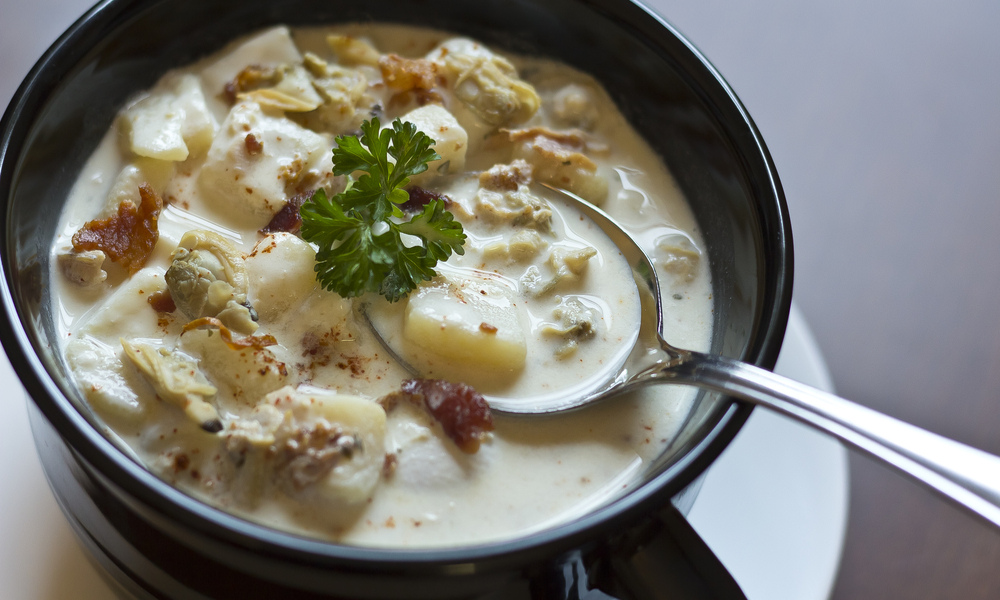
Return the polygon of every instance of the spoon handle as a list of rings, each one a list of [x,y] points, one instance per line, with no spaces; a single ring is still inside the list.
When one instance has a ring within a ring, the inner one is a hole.
[[[893,466],[1000,527],[1000,458],[985,452],[935,434],[836,396],[759,368],[724,357],[684,351],[681,357],[655,373],[652,379],[692,385],[710,389],[775,410],[837,437],[847,443]]]

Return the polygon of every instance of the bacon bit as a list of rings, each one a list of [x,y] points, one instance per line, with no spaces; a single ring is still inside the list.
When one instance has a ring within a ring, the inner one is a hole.
[[[314,190],[310,190],[291,197],[279,211],[274,215],[269,223],[263,228],[258,231],[263,235],[268,235],[272,233],[279,232],[298,233],[301,227],[302,222],[299,210],[303,204],[312,197]]]
[[[522,159],[517,159],[509,164],[498,164],[481,173],[479,178],[481,187],[490,190],[502,192],[507,191],[516,191],[521,184],[529,184],[532,180],[532,166]]]
[[[225,84],[223,91],[224,98],[231,104],[235,104],[239,93],[277,83],[277,72],[273,69],[263,67],[259,65],[250,65],[239,72],[232,81]]]
[[[176,310],[176,306],[169,291],[170,290],[161,290],[150,295],[147,299],[147,301],[157,313],[171,313]]]
[[[446,209],[450,207],[453,201],[447,196],[416,186],[411,186],[405,189],[409,195],[409,200],[398,206],[405,212],[413,213],[422,211],[427,204],[434,200],[442,200]]]
[[[479,329],[484,332],[490,334],[495,334],[498,330],[497,326],[493,326],[484,322],[479,325]]]
[[[449,382],[444,380],[420,379],[404,380],[401,389],[401,395],[412,402],[422,404],[432,417],[440,423],[445,434],[456,443],[464,453],[476,453],[485,434],[494,428],[490,409],[483,396],[466,384]]]
[[[248,336],[238,339],[234,339],[230,330],[219,320],[213,317],[203,317],[190,322],[182,329],[182,334],[192,330],[205,328],[214,329],[218,329],[222,338],[229,347],[234,350],[240,350],[248,348],[252,348],[260,350],[268,346],[277,345],[276,339],[272,335],[252,336]]]
[[[257,155],[263,152],[263,143],[252,133],[248,133],[245,138],[245,146],[248,154],[251,156]]]
[[[158,239],[157,218],[163,206],[162,200],[148,183],[144,183],[139,186],[141,202],[138,208],[130,201],[123,201],[118,207],[117,214],[108,218],[87,222],[72,238],[73,248],[78,252],[93,250],[102,250],[111,261],[118,263],[132,275],[136,273],[143,267],[154,248]]]
[[[385,83],[389,88],[400,91],[407,91],[413,89],[423,89],[428,90],[434,87],[436,80],[437,68],[436,64],[425,59],[407,59],[394,54],[382,55],[378,62]]]
[[[385,455],[382,472],[384,477],[389,477],[394,473],[398,465],[398,456],[394,453],[386,453]]]
[[[177,455],[174,459],[174,468],[175,472],[183,471],[187,469],[190,463],[189,457],[185,454],[182,453]]]

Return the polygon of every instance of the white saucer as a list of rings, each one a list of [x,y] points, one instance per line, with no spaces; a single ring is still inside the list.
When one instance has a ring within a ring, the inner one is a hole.
[[[847,514],[847,466],[845,449],[835,442],[781,417],[757,409],[733,443],[709,471],[689,516],[693,525],[732,573],[750,600],[773,599],[817,600],[828,597],[839,560]],[[28,424],[24,392],[4,354],[0,360],[0,389],[7,390],[0,430],[0,478],[0,565],[3,597],[27,600],[113,600],[117,598],[89,563],[55,501],[42,474]],[[794,307],[777,371],[828,390],[832,388],[821,357],[802,316]]]
[[[830,596],[839,564],[848,516],[848,465],[846,448],[837,441],[792,420],[762,409],[756,409],[738,435],[709,470],[687,519],[736,579],[749,600],[825,600]],[[818,347],[800,311],[793,304],[783,347],[774,371],[804,383],[832,392],[834,388]]]

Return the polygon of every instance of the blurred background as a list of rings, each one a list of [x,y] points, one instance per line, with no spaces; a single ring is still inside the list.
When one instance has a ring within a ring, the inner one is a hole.
[[[650,4],[686,35],[728,79],[759,127],[777,166],[791,213],[796,257],[794,299],[814,331],[840,394],[895,417],[1000,455],[1000,321],[995,310],[1000,296],[1000,7],[996,0],[773,0],[767,3],[742,0],[650,0]],[[832,597],[838,600],[918,598],[1000,598],[1000,530],[987,526],[874,462],[852,452],[849,520],[844,553]],[[49,44],[92,4],[89,0],[0,0],[0,107],[5,107],[20,81]],[[67,558],[54,568],[72,569],[83,581],[97,576],[67,548]],[[2,453],[32,451],[27,432],[0,440]],[[80,597],[68,589],[50,591],[46,598]],[[42,495],[18,502],[49,502],[53,500]]]

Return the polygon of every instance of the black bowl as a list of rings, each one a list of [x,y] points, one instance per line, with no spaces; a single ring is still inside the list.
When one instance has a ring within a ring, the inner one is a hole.
[[[49,252],[61,207],[76,176],[126,98],[151,86],[163,72],[213,52],[235,37],[272,24],[306,25],[373,20],[428,26],[469,35],[504,50],[550,56],[593,74],[604,84],[631,123],[666,161],[692,206],[706,240],[714,285],[714,351],[771,369],[785,329],[792,289],[792,251],[787,209],[774,166],[757,129],[728,85],[700,53],[666,22],[638,4],[624,0],[391,1],[245,0],[237,3],[196,0],[110,0],[95,7],[68,30],[38,62],[18,90],[0,124],[0,197],[6,217],[0,247],[3,273],[0,339],[32,400],[32,423],[46,475],[75,532],[108,572],[129,592],[143,598],[222,598],[235,597],[358,598],[581,597],[592,587],[623,597],[695,597],[742,595],[670,504],[670,499],[699,475],[733,438],[752,408],[712,394],[703,394],[672,447],[648,468],[640,488],[580,519],[517,540],[443,550],[387,550],[342,546],[282,533],[232,516],[185,496],[118,451],[98,430],[59,353],[52,311],[44,296],[50,281]]]

